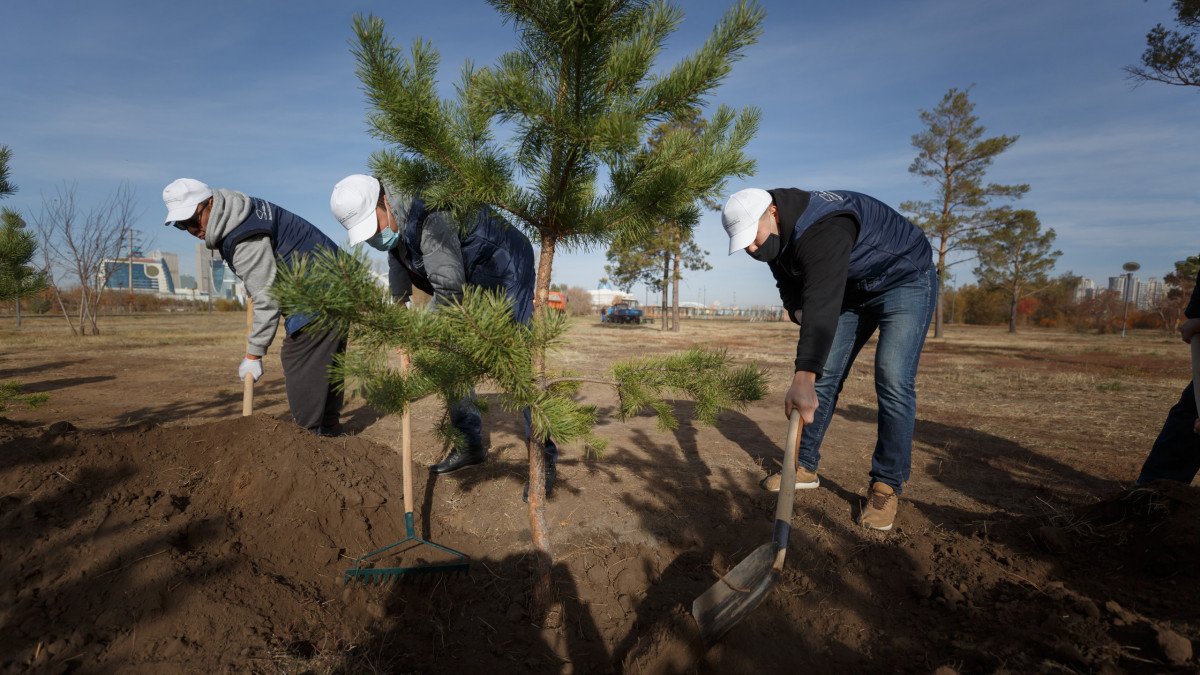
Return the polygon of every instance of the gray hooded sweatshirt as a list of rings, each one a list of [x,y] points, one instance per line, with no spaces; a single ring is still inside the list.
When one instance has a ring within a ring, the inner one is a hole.
[[[230,263],[237,271],[253,303],[253,319],[247,342],[247,355],[264,356],[277,331],[280,315],[278,306],[268,292],[276,273],[276,262],[271,238],[265,235],[259,235],[242,240],[234,249]],[[223,239],[245,221],[253,208],[250,198],[243,193],[226,189],[216,189],[213,195],[212,209],[205,234],[205,244],[208,249],[220,250]]]

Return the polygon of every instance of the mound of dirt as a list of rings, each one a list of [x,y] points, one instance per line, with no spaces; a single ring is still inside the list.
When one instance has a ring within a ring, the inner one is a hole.
[[[845,516],[859,500],[830,480],[798,497],[786,572],[761,608],[711,649],[700,644],[690,610],[692,600],[769,536],[774,497],[733,485],[690,494],[686,510],[666,512],[641,497],[654,488],[613,457],[594,467],[572,466],[548,510],[556,556],[553,572],[560,614],[548,625],[530,617],[531,543],[517,481],[495,461],[477,470],[472,482],[417,480],[417,534],[470,555],[470,574],[378,588],[342,587],[343,573],[356,557],[405,536],[400,463],[395,451],[361,437],[317,438],[288,423],[257,415],[188,427],[133,426],[113,431],[79,431],[64,423],[35,428],[0,422],[0,669],[46,672],[497,672],[762,672],[782,665],[815,672],[1086,672],[1157,672],[1196,669],[1192,646],[1200,636],[1200,586],[1194,579],[1200,544],[1198,489],[1175,484],[1149,484],[1043,518],[948,519],[942,506],[916,497],[903,503],[901,524],[889,535],[861,531]],[[610,496],[587,492],[591,472],[621,473],[623,492]],[[613,506],[617,500],[640,516],[632,519]]]

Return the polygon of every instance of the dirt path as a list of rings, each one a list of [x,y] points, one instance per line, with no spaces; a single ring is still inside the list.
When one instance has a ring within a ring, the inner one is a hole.
[[[287,422],[282,377],[273,354],[258,390],[259,414],[243,419],[235,374],[242,316],[124,319],[99,339],[65,340],[50,327],[0,331],[0,376],[53,396],[46,409],[8,411],[0,437],[0,669],[46,672],[456,672],[761,672],[783,665],[814,672],[1032,672],[1194,672],[1199,586],[1192,580],[1199,541],[1196,487],[1127,490],[1165,412],[1186,380],[1186,352],[1161,335],[1116,340],[1043,333],[1014,338],[992,330],[953,330],[923,357],[913,470],[895,531],[881,535],[855,527],[875,439],[869,347],[849,380],[822,451],[821,488],[798,495],[786,575],[762,607],[711,650],[699,647],[689,612],[692,600],[769,536],[775,499],[756,483],[777,465],[786,428],[777,393],[743,411],[724,414],[716,429],[685,422],[676,433],[658,433],[651,417],[600,426],[611,445],[602,459],[565,447],[555,494],[547,506],[564,620],[554,629],[534,625],[529,618],[530,537],[527,510],[520,498],[525,459],[518,420],[492,413],[485,419],[490,461],[481,467],[433,480],[423,468],[441,457],[430,431],[438,412],[430,401],[414,406],[418,534],[471,556],[470,574],[384,589],[341,588],[342,571],[354,557],[404,537],[396,422],[354,402],[347,407],[348,438],[316,439]],[[788,376],[796,329],[780,324],[687,323],[682,335],[582,321],[554,364],[594,375],[629,353],[671,351],[700,341],[773,366],[777,388]],[[616,403],[603,387],[582,392],[605,412]]]

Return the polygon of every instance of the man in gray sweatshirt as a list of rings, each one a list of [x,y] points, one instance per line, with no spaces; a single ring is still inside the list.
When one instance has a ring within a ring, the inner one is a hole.
[[[281,312],[268,291],[275,278],[277,264],[291,265],[320,248],[337,250],[336,244],[309,222],[269,202],[227,189],[214,190],[196,179],[180,178],[164,188],[163,199],[168,210],[166,222],[203,240],[207,248],[219,251],[222,258],[242,281],[253,304],[253,317],[245,355],[238,369],[239,380],[250,374],[256,382],[263,374],[262,359],[275,336]],[[346,341],[336,333],[304,330],[311,320],[308,315],[285,316],[286,337],[280,352],[290,410],[296,423],[319,435],[341,435],[339,419],[343,398],[338,382],[330,379],[329,370],[335,355],[345,351]]]

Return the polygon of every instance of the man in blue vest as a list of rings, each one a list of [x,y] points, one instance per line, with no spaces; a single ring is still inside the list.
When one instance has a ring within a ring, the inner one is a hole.
[[[414,286],[431,295],[433,308],[461,301],[465,284],[504,292],[510,300],[515,321],[525,323],[532,318],[536,273],[532,245],[521,232],[488,208],[481,210],[470,227],[464,230],[446,212],[429,209],[421,198],[391,190],[374,177],[356,173],[337,183],[331,196],[331,211],[347,230],[351,247],[362,242],[388,254],[390,288],[397,302],[406,302]],[[462,443],[455,446],[445,460],[429,467],[433,474],[448,474],[484,462],[487,454],[482,441],[482,419],[470,395],[449,410],[450,421],[462,436]],[[550,493],[556,481],[557,446],[547,437],[543,444],[546,467],[546,495]],[[527,438],[530,433],[530,412],[524,411]],[[528,483],[524,495],[528,500]]]
[[[245,355],[238,369],[239,380],[250,374],[256,382],[263,374],[262,359],[275,336],[281,312],[267,290],[275,279],[277,260],[289,266],[319,248],[336,250],[337,245],[309,222],[269,202],[227,189],[214,190],[196,179],[181,178],[168,185],[162,193],[168,211],[166,222],[203,240],[207,248],[219,251],[222,258],[242,281],[253,304],[253,317]],[[335,355],[345,351],[346,343],[337,333],[304,330],[311,317],[299,315],[284,318],[286,335],[280,353],[290,410],[296,423],[317,435],[341,435],[340,413],[343,403],[339,382],[331,380],[328,371]]]
[[[915,378],[920,355],[936,303],[938,285],[931,247],[922,231],[887,205],[866,195],[849,191],[808,191],[791,188],[768,190],[749,188],[731,195],[723,210],[722,221],[730,240],[730,255],[742,250],[770,267],[789,318],[800,326],[794,377],[784,400],[785,416],[798,409],[805,424],[797,460],[796,489],[818,488],[819,448],[843,384],[857,354],[878,328],[879,336],[875,359],[875,378],[878,407],[878,432],[870,474],[868,501],[859,520],[864,527],[885,531],[892,529],[903,484],[909,478],[916,403]],[[762,481],[766,490],[779,491],[779,473]]]

